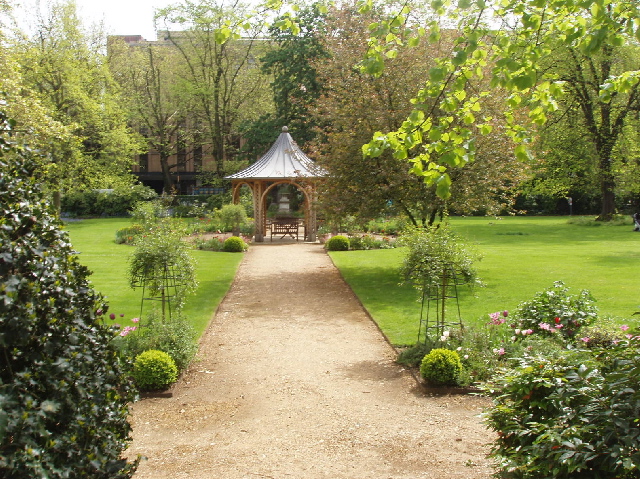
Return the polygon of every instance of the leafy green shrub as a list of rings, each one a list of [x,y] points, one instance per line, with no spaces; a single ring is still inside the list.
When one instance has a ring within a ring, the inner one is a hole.
[[[224,240],[217,237],[215,237],[207,240],[199,239],[195,239],[195,244],[196,248],[200,250],[213,251],[223,251],[224,244]]]
[[[197,346],[195,330],[186,320],[179,316],[163,322],[156,313],[152,313],[148,322],[134,333],[125,335],[121,342],[121,348],[124,355],[132,359],[147,350],[159,350],[169,354],[174,361],[179,371],[186,369],[197,352]]]
[[[241,227],[243,227],[247,222],[247,216],[245,208],[241,205],[237,204],[229,204],[223,206],[219,212],[220,218],[222,225],[223,231],[227,232],[232,231],[239,233]]]
[[[223,246],[223,251],[228,252],[241,252],[245,251],[247,246],[245,242],[240,238],[236,236],[231,236],[224,241]]]
[[[126,227],[121,228],[116,231],[115,240],[115,244],[133,244],[135,240],[138,235],[143,233],[144,229],[142,225],[137,224],[133,224],[133,225]]]
[[[61,210],[67,214],[73,216],[126,216],[136,203],[149,200],[157,197],[157,193],[150,188],[143,185],[128,185],[118,187],[107,191],[101,190],[79,191],[70,192],[62,197],[61,202]]]
[[[553,287],[536,294],[532,300],[521,304],[515,312],[516,328],[523,330],[531,330],[533,333],[548,337],[559,336],[565,341],[575,339],[581,328],[594,322],[597,317],[597,309],[594,303],[594,299],[588,291],[583,290],[576,296],[570,296],[567,288],[562,281],[556,281]]]
[[[135,203],[131,209],[130,214],[135,222],[142,225],[146,229],[148,229],[160,222],[160,220],[169,216],[168,208],[163,203],[161,200],[155,200],[153,201],[144,201]]]
[[[178,372],[177,366],[169,354],[158,350],[147,350],[137,356],[134,362],[132,374],[135,383],[141,391],[145,391],[166,389],[177,380]]]
[[[0,476],[6,479],[38,478],[61,479],[94,478],[95,479],[130,478],[137,467],[121,457],[130,440],[129,405],[134,400],[134,391],[121,365],[111,330],[101,323],[103,298],[90,287],[88,269],[79,263],[67,236],[35,181],[34,165],[22,151],[4,137],[0,141],[0,448]],[[12,125],[0,111],[0,130],[6,134]]]
[[[420,366],[420,372],[422,377],[430,384],[438,386],[450,386],[457,385],[457,381],[459,376],[462,371],[462,364],[459,356],[457,352],[442,348],[437,348],[430,351],[423,359]]]
[[[374,236],[370,235],[351,235],[349,238],[349,250],[359,250],[382,249],[390,249],[395,247],[395,245],[390,238],[386,237],[379,239]]]
[[[503,371],[486,390],[493,395],[494,405],[486,415],[486,423],[498,433],[491,452],[496,460],[500,478],[537,479],[543,477],[575,479],[596,477],[601,479],[628,478],[640,478],[640,453],[638,446],[640,435],[637,420],[640,410],[640,358],[637,341],[626,341],[611,348],[586,356],[584,351],[566,351],[562,357],[550,360],[542,356],[526,359],[516,369]]]
[[[626,338],[624,332],[628,326],[622,326],[622,328],[609,320],[603,319],[599,319],[596,325],[595,324],[583,327],[580,332],[579,339],[583,344],[589,348],[610,348]]]
[[[349,238],[343,235],[336,235],[329,239],[326,244],[327,251],[348,251],[350,246]]]

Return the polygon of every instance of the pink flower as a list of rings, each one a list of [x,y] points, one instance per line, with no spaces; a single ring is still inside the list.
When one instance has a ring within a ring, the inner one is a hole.
[[[505,319],[500,317],[501,312],[496,312],[494,313],[490,313],[489,315],[491,319],[490,323],[495,325],[499,325],[505,323]]]
[[[522,331],[522,334],[525,335],[529,335],[533,334],[533,330],[532,329],[529,329]]]
[[[539,323],[539,327],[544,330],[551,331],[551,326],[547,323],[541,322],[543,323]]]
[[[625,324],[625,325],[620,326],[620,329],[623,331],[627,331],[629,328],[629,326]]]
[[[502,315],[506,318],[508,315],[508,311],[506,310],[502,312]]]
[[[633,335],[631,334],[627,334],[624,336],[628,339],[632,339]]]
[[[504,347],[499,349],[493,349],[493,352],[496,354],[500,355],[504,355],[505,353]]]
[[[565,325],[561,324],[556,324],[555,327],[558,329],[560,329]]]
[[[582,340],[581,341],[585,342],[583,343],[587,343],[591,340],[590,339],[589,337],[584,337],[580,339]]]
[[[132,320],[131,321],[135,323],[138,323],[140,320],[140,318],[135,317],[137,318],[132,318]]]

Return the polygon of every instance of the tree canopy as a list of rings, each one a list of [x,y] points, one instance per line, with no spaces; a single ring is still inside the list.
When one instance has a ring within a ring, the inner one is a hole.
[[[460,0],[455,7],[449,0],[435,0],[430,4],[438,14],[455,22],[459,34],[449,55],[438,60],[412,100],[414,107],[400,128],[374,134],[372,140],[362,148],[365,155],[375,157],[389,149],[397,159],[406,159],[413,165],[412,172],[431,184],[437,184],[439,197],[450,197],[450,169],[465,166],[474,159],[474,124],[482,134],[491,133],[496,113],[503,117],[507,126],[506,133],[515,143],[515,155],[523,161],[529,160],[532,127],[545,124],[549,113],[558,109],[558,101],[567,91],[567,84],[556,71],[542,69],[544,60],[555,54],[554,48],[560,45],[588,58],[596,54],[607,55],[608,49],[633,44],[640,38],[639,6],[636,1],[505,0],[491,3],[484,0]],[[381,75],[389,58],[395,57],[399,48],[415,46],[422,41],[438,41],[442,35],[445,23],[442,19],[410,24],[410,7],[405,7],[385,19],[369,26],[372,34],[368,53],[360,66],[372,74]],[[605,105],[624,93],[634,100],[639,78],[638,70],[628,69],[597,78],[597,96]],[[507,90],[503,109],[499,112],[483,109],[480,100],[497,86]],[[491,67],[489,88],[476,88],[477,83],[484,78],[487,66]],[[603,197],[602,218],[610,217],[609,202]],[[360,9],[364,13],[374,6],[370,0]],[[414,33],[407,38],[404,31],[408,26]],[[447,112],[438,118],[433,113],[437,111]]]

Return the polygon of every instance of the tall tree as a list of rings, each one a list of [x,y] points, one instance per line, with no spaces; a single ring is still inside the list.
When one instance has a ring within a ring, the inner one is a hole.
[[[586,54],[574,47],[567,47],[560,61],[556,64],[559,80],[563,82],[566,95],[563,102],[579,113],[579,120],[593,153],[594,169],[600,189],[601,203],[600,219],[609,220],[616,210],[616,175],[614,169],[614,150],[623,134],[625,125],[630,117],[640,111],[640,84],[636,81],[623,91],[601,92],[601,88],[614,76],[618,75],[629,69],[640,70],[640,56],[636,47],[632,50],[615,47],[612,43],[606,42],[597,53]]]
[[[434,65],[431,59],[450,47],[451,38],[443,38],[440,43],[404,50],[389,60],[388,68],[378,77],[352,68],[367,48],[365,40],[370,34],[368,27],[380,14],[372,11],[365,15],[358,15],[354,6],[331,9],[326,22],[323,46],[331,57],[318,60],[314,65],[325,89],[313,112],[317,120],[323,123],[322,138],[316,145],[318,161],[329,170],[330,174],[325,183],[326,189],[322,197],[327,210],[342,214],[357,214],[364,218],[371,218],[391,209],[403,213],[417,226],[429,225],[447,208],[463,213],[479,210],[496,212],[509,207],[513,200],[513,188],[523,177],[523,165],[517,164],[507,145],[494,136],[488,141],[477,141],[476,165],[455,172],[456,181],[452,187],[456,193],[448,202],[436,196],[436,185],[428,185],[419,177],[410,173],[406,158],[394,156],[388,150],[376,156],[363,157],[361,146],[376,130],[400,128],[411,109],[411,86],[425,77]],[[434,116],[447,117],[447,111],[434,109]]]
[[[490,131],[490,123],[475,110],[479,94],[460,96],[472,79],[484,76],[484,66],[492,62],[492,86],[500,86],[511,92],[505,101],[504,116],[509,126],[508,134],[517,144],[516,155],[525,160],[528,156],[527,145],[531,137],[527,125],[545,123],[548,112],[557,109],[557,98],[562,95],[564,85],[556,75],[540,68],[543,59],[551,54],[558,42],[587,58],[599,52],[606,58],[611,47],[633,43],[640,37],[639,6],[635,0],[577,2],[566,0],[508,0],[494,4],[481,0],[463,0],[453,9],[450,0],[436,0],[431,4],[443,16],[453,13],[460,33],[449,56],[441,58],[413,100],[415,107],[401,128],[387,133],[377,132],[365,148],[365,153],[374,156],[389,148],[395,155],[406,156],[409,150],[420,151],[420,155],[412,156],[413,171],[430,183],[449,184],[448,169],[466,165],[473,156],[464,144],[474,135],[470,125],[478,123],[485,132]],[[396,51],[403,42],[400,33],[408,18],[409,8],[405,8],[372,26],[373,39],[362,67],[378,75],[384,70],[385,59]],[[631,69],[607,78],[593,77],[605,103],[621,93],[631,93],[640,79],[640,73]],[[415,24],[415,34],[405,44],[414,44],[422,38],[437,39],[441,33],[440,20],[425,24]],[[428,99],[435,99],[439,106],[450,111],[450,117],[461,121],[433,121]],[[603,201],[602,219],[609,217],[611,201],[608,195]],[[526,107],[526,122],[519,121],[513,110]],[[602,139],[601,152],[609,151],[610,136]],[[606,191],[609,187],[605,161],[602,179]],[[440,196],[449,197],[450,190],[446,187],[440,190]],[[372,7],[370,2],[363,7],[363,12]],[[501,18],[504,28],[495,28]]]
[[[295,33],[288,29],[281,29],[276,23],[269,28],[269,35],[275,47],[261,57],[262,70],[272,78],[271,86],[273,97],[274,111],[263,115],[259,118],[248,121],[243,128],[243,135],[249,140],[243,149],[250,159],[254,159],[268,149],[281,126],[288,126],[290,131],[295,135],[296,142],[303,148],[306,143],[314,138],[317,121],[311,118],[308,112],[322,92],[322,86],[319,80],[314,64],[316,60],[328,56],[321,42],[326,14],[322,4],[316,2],[310,5],[303,6],[297,13],[299,31]]]
[[[181,3],[159,10],[157,14],[157,21],[167,29],[160,34],[179,51],[184,63],[183,78],[187,90],[194,100],[194,115],[202,124],[208,138],[215,163],[215,173],[220,178],[226,175],[225,162],[234,151],[232,137],[241,118],[242,109],[250,109],[267,93],[264,79],[255,73],[259,71],[256,60],[259,48],[265,43],[260,36],[261,25],[255,27],[247,21],[248,8],[239,2],[231,4],[207,0],[196,3],[186,0]]]
[[[49,161],[41,165],[40,172],[53,189],[106,188],[133,181],[130,171],[131,160],[138,146],[127,124],[126,112],[122,109],[118,90],[108,70],[103,53],[104,44],[96,37],[86,32],[77,16],[75,2],[53,3],[48,11],[39,13],[34,32],[19,39],[12,48],[17,62],[21,68],[21,87],[45,109],[56,124],[61,126],[66,134],[56,138],[48,137],[37,139],[38,145],[48,156]],[[32,125],[22,125],[28,129]]]
[[[180,77],[178,73],[181,66],[181,58],[176,50],[165,43],[142,43],[128,46],[122,38],[114,37],[109,44],[109,62],[114,76],[125,93],[126,101],[130,111],[133,125],[136,125],[147,143],[146,150],[153,149],[158,152],[161,166],[165,193],[169,194],[173,191],[175,183],[174,173],[185,155],[177,155],[178,151],[186,142],[187,135],[196,140],[200,137],[197,123],[187,125],[187,118],[189,110],[188,96],[181,89]],[[196,148],[201,147],[200,143],[191,141],[190,144],[197,144]]]

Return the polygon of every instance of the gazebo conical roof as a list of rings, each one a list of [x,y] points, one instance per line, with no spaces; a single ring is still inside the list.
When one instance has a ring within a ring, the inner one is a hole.
[[[271,180],[287,178],[316,178],[326,176],[327,174],[326,170],[318,166],[308,157],[302,152],[296,143],[288,132],[288,127],[285,126],[276,141],[264,156],[245,169],[232,175],[227,176],[226,179],[236,180],[243,179],[260,179]]]
[[[256,227],[255,238],[257,242],[262,242],[267,232],[266,203],[267,194],[278,185],[284,183],[291,184],[304,193],[305,201],[304,237],[310,241],[315,241],[317,224],[315,207],[316,199],[316,182],[329,174],[325,169],[316,165],[312,160],[303,153],[288,132],[286,125],[275,142],[265,155],[243,170],[224,178],[231,180],[234,204],[239,201],[239,189],[244,184],[250,187],[253,195],[255,222]]]

